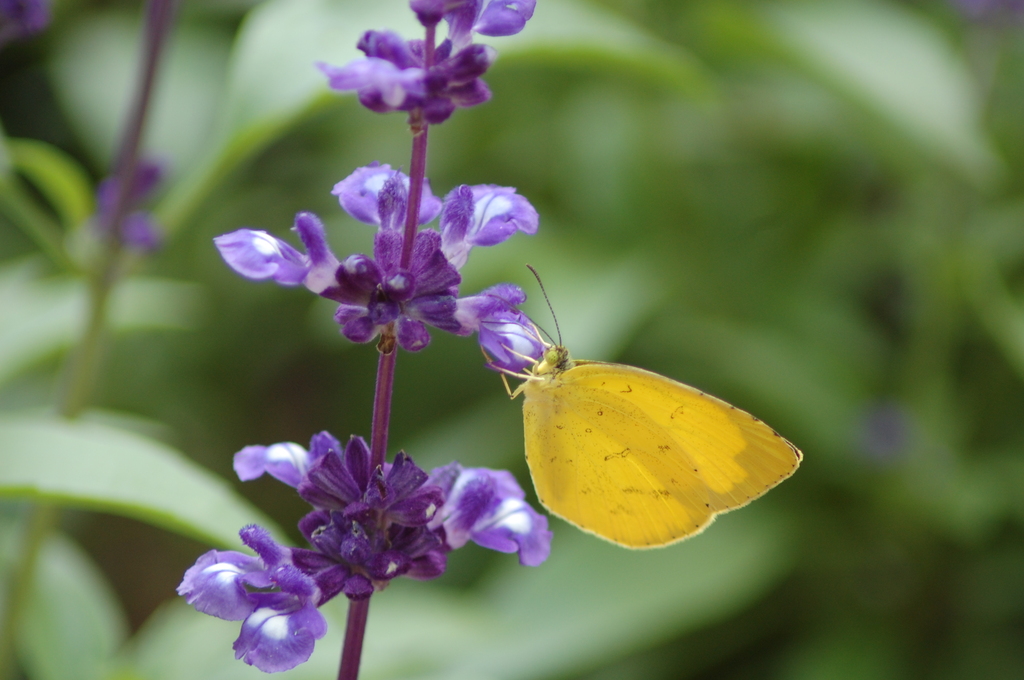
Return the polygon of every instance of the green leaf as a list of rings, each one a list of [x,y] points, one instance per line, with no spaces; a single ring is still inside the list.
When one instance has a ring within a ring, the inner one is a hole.
[[[511,678],[550,677],[599,666],[623,654],[724,619],[761,597],[792,565],[794,553],[784,520],[767,512],[762,504],[720,519],[703,534],[680,544],[651,551],[631,551],[597,540],[561,522],[554,522],[555,539],[550,559],[541,568],[531,569],[510,564],[485,593],[485,609],[493,611],[500,624],[488,630],[483,644],[465,648],[454,664],[457,674]]]
[[[4,461],[0,469],[0,496],[30,499],[124,515],[218,546],[238,546],[238,530],[247,524],[256,523],[283,535],[268,518],[242,498],[225,481],[189,460],[181,453],[159,442],[96,423],[72,422],[46,417],[7,416],[0,418],[0,447]]]
[[[10,139],[8,143],[14,168],[27,178],[46,198],[60,217],[66,230],[82,224],[95,210],[92,188],[88,174],[73,158],[54,146],[32,139]]]
[[[162,222],[172,230],[179,228],[199,202],[232,168],[280,136],[303,117],[342,96],[327,89],[326,79],[314,65],[320,61],[340,65],[364,56],[354,47],[366,29],[386,27],[408,37],[421,37],[422,32],[406,2],[346,0],[271,0],[254,9],[247,17],[235,43],[227,85],[227,99],[219,127],[218,142],[196,175],[176,188],[157,210]],[[611,13],[573,0],[546,0],[521,34],[507,39],[487,39],[503,54],[499,64],[533,60],[551,66],[603,63],[658,79],[691,95],[706,95],[710,90],[710,79],[694,58]]]
[[[28,602],[18,635],[18,654],[31,680],[96,680],[105,674],[110,660],[127,636],[128,622],[115,594],[98,568],[81,548],[62,536],[51,536],[42,549]]]
[[[881,118],[928,153],[962,172],[967,177],[979,183],[991,182],[1004,170],[982,129],[981,104],[967,68],[940,31],[913,12],[890,3],[841,1],[774,3],[760,6],[767,28],[801,68]]]
[[[0,298],[5,302],[0,308],[0,384],[22,369],[71,345],[81,331],[87,303],[84,283],[80,279],[62,278],[39,279],[36,275],[35,262],[14,263],[0,269]],[[111,296],[110,325],[117,331],[149,329],[179,330],[195,327],[202,305],[201,288],[195,284],[152,278],[134,277],[121,283]]]

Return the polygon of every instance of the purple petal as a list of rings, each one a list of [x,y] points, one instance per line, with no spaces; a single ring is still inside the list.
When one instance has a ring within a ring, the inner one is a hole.
[[[457,305],[456,299],[452,295],[420,296],[405,304],[404,311],[408,318],[428,324],[445,331],[460,334],[462,326],[455,316]]]
[[[404,576],[418,580],[428,580],[436,578],[445,572],[447,561],[447,554],[442,550],[434,550],[414,559],[409,570]]]
[[[466,108],[485,103],[491,99],[492,94],[485,82],[480,79],[476,79],[462,85],[450,87],[445,92],[448,99],[456,106],[462,108]]]
[[[404,226],[408,192],[403,181],[403,177],[396,172],[388,178],[378,194],[378,211],[381,229],[385,230],[402,231]]]
[[[545,347],[530,319],[512,305],[523,303],[526,295],[517,287],[511,284],[499,284],[477,295],[458,300],[455,318],[461,325],[460,334],[468,334],[477,331],[482,349],[491,359],[489,367],[518,372],[531,365],[542,357]]]
[[[521,565],[535,566],[543,562],[549,554],[552,535],[547,529],[547,519],[535,511],[523,499],[525,495],[513,476],[507,471],[478,468],[464,469],[454,483],[443,508],[428,526],[433,527],[443,526],[446,533],[446,542],[452,549],[462,547],[469,539],[484,547],[504,552],[519,552]],[[450,475],[450,471],[441,470],[441,474]]]
[[[497,57],[497,51],[492,47],[480,44],[471,44],[458,52],[450,58],[439,63],[436,68],[431,70],[431,77],[443,77],[450,85],[463,85],[483,75],[495,61]]]
[[[420,351],[429,345],[431,339],[428,330],[422,322],[410,318],[406,316],[402,316],[399,320],[398,325],[397,339],[400,347],[405,350],[411,352],[416,352]]]
[[[402,246],[404,236],[402,231],[380,229],[374,237],[374,256],[377,263],[384,273],[382,276],[393,274],[399,269],[400,265]]]
[[[489,1],[472,28],[473,31],[487,36],[507,36],[515,34],[521,31],[534,12],[536,0],[489,0]]]
[[[325,455],[331,454],[340,456],[343,449],[338,439],[336,438],[327,431],[322,431],[311,438],[309,456],[310,464],[318,460]]]
[[[505,241],[518,231],[530,234],[536,233],[539,220],[537,212],[524,197],[517,195],[515,188],[492,185],[479,185],[471,187],[460,187],[447,195],[442,222],[442,249],[449,261],[458,269],[464,265],[473,246],[492,246]],[[472,209],[467,204],[467,189],[472,197]]]
[[[370,31],[365,32],[357,44],[357,48],[361,50],[367,57],[373,57],[383,59],[393,64],[400,69],[404,69],[417,66],[416,61],[409,49],[408,43],[397,34],[391,31]]]
[[[234,644],[236,657],[266,672],[277,672],[291,669],[307,660],[313,651],[315,640],[323,637],[327,629],[326,621],[311,601],[303,602],[300,598],[282,593],[265,593],[254,595],[261,604],[243,623],[240,635]]]
[[[342,510],[350,503],[360,498],[363,493],[357,486],[339,456],[328,455],[322,458],[312,465],[311,469],[297,487],[300,496],[316,508]]]
[[[253,524],[244,527],[238,532],[244,544],[256,552],[269,569],[288,562],[289,557],[288,549],[274,541],[265,528]]]
[[[355,498],[361,498],[368,485],[371,474],[370,466],[371,452],[365,440],[361,437],[352,435],[345,448],[343,463],[354,484]]]
[[[446,0],[410,0],[410,8],[416,13],[418,21],[425,27],[434,26],[442,20],[445,10]]]
[[[547,518],[537,512],[524,501],[515,499],[506,499],[486,522],[482,521],[476,526],[472,534],[472,540],[483,547],[503,552],[519,552],[519,562],[525,566],[538,566],[546,560],[550,553],[550,546],[553,535],[548,529]]]
[[[214,242],[226,263],[239,274],[253,280],[272,279],[282,285],[296,285],[302,283],[310,268],[309,260],[290,245],[261,230],[240,229],[214,238]]]
[[[361,343],[365,343],[371,341],[377,334],[377,328],[370,320],[367,316],[362,316],[353,319],[344,324],[342,331],[343,335],[352,342]]]
[[[442,237],[442,251],[449,261],[456,269],[460,269],[465,263],[472,245],[466,242],[466,236],[473,219],[475,204],[472,189],[467,185],[461,185],[448,193],[444,200],[439,224]]]
[[[528,317],[518,310],[512,310],[482,321],[478,338],[481,348],[492,358],[489,364],[492,368],[505,369],[514,372],[519,372],[539,361],[544,354],[545,346]]]
[[[367,569],[374,580],[389,580],[403,575],[409,570],[412,565],[412,560],[402,552],[395,550],[388,550],[373,557],[367,565]]]
[[[408,192],[409,178],[405,174],[391,169],[390,165],[375,162],[367,166],[359,168],[345,179],[335,185],[332,194],[338,196],[341,207],[354,218],[368,224],[381,225],[378,196],[388,178],[396,174],[402,178],[403,185]],[[425,181],[421,197],[421,202],[419,214],[419,223],[424,224],[435,218],[441,209],[441,202],[430,190],[429,181]]]
[[[382,58],[368,57],[348,63],[345,67],[337,67],[321,62],[316,65],[328,78],[330,88],[341,91],[357,90],[361,93],[366,92],[378,95],[385,105],[394,111],[413,102],[408,100],[422,98],[425,94],[425,80],[426,72],[421,68],[401,68]]]
[[[436,125],[445,122],[452,114],[455,110],[456,106],[448,96],[429,97],[423,106],[424,118],[426,122],[432,125]]]
[[[194,606],[197,611],[226,620],[243,620],[254,610],[255,604],[248,596],[242,577],[247,574],[265,569],[265,565],[259,558],[232,551],[221,551],[211,550],[200,557],[194,566],[187,570],[181,583],[177,589],[178,594],[186,598],[187,603]]]
[[[337,294],[342,302],[352,303],[359,302],[364,305],[369,299],[369,293],[377,288],[383,280],[383,273],[374,260],[366,255],[355,254],[346,258],[339,266],[336,271],[336,278],[338,285]]]
[[[472,37],[471,33],[481,10],[482,0],[462,0],[462,2],[454,2],[448,3],[444,17],[449,26],[448,37],[454,47],[460,49],[471,42]]]
[[[437,487],[423,486],[420,491],[391,505],[387,511],[387,516],[394,522],[406,526],[425,526],[433,518],[444,503],[444,496]]]
[[[335,274],[339,264],[337,259],[331,251],[327,243],[323,224],[317,216],[310,212],[301,212],[296,215],[294,228],[305,246],[309,260],[312,265],[303,282],[306,287],[315,293],[320,294],[337,284]]]
[[[416,296],[444,294],[453,294],[461,279],[456,267],[449,262],[442,250],[442,236],[435,231],[429,229],[418,232],[415,239],[410,264],[410,270],[416,281]]]
[[[312,461],[309,453],[301,445],[291,442],[285,442],[266,446],[247,446],[235,454],[233,463],[236,473],[241,481],[248,481],[260,477],[265,471],[291,487],[297,487]]]

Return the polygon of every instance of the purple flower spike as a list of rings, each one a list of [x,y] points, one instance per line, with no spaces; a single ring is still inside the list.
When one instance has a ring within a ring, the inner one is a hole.
[[[44,0],[0,0],[0,45],[12,38],[24,38],[40,32],[50,23],[49,3]]]
[[[410,180],[406,174],[394,170],[387,164],[381,165],[375,161],[369,165],[358,169],[333,187],[332,193],[338,197],[342,208],[354,218],[365,223],[380,226],[381,222],[379,195],[388,179],[395,175],[401,178],[403,185],[408,192]],[[434,219],[441,210],[441,201],[430,192],[429,179],[423,186],[419,216],[419,224],[424,224]]]
[[[538,566],[549,557],[552,534],[547,528],[547,518],[538,513],[524,501],[525,494],[509,471],[480,468],[462,468],[457,462],[432,471],[430,481],[442,488],[448,500],[429,526],[444,526],[447,546],[455,550],[470,540],[484,547],[502,552],[519,552],[519,562],[526,566]]]
[[[327,627],[326,621],[311,601],[288,593],[256,593],[251,596],[257,607],[243,623],[241,633],[234,645],[237,658],[266,672],[277,672],[291,669],[308,660],[314,648],[315,640],[322,638],[326,633]]]
[[[479,185],[471,187],[463,185],[453,190],[446,196],[440,222],[442,237],[442,250],[452,265],[459,269],[464,265],[473,246],[492,246],[506,241],[517,231],[535,235],[539,222],[538,213],[525,198],[517,194],[515,188],[492,185]]]
[[[291,286],[301,284],[311,268],[308,259],[287,243],[261,230],[241,229],[214,238],[214,242],[225,262],[234,270],[241,275],[254,280],[272,279],[282,285]]]
[[[525,292],[511,284],[498,284],[474,296],[458,299],[455,317],[462,325],[462,335],[478,331],[480,345],[490,358],[489,367],[518,373],[543,357],[545,346],[529,318],[515,307],[526,300]]]

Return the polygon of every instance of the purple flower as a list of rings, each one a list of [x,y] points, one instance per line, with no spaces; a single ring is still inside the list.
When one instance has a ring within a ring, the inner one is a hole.
[[[165,171],[163,164],[153,161],[141,160],[136,170],[130,192],[126,198],[128,214],[123,219],[120,229],[120,237],[124,244],[133,249],[142,252],[152,252],[162,244],[163,239],[159,227],[149,212],[133,209],[152,195],[164,177]],[[94,223],[101,234],[109,234],[112,228],[118,201],[120,197],[120,184],[117,177],[111,176],[101,181],[96,190],[97,211],[94,217]]]
[[[447,501],[428,526],[444,528],[447,547],[457,549],[470,540],[483,547],[503,552],[518,552],[520,564],[527,566],[537,566],[546,560],[549,554],[552,534],[547,527],[547,520],[524,501],[525,494],[509,471],[481,468],[464,468],[455,462],[432,471],[430,481],[444,491]]]
[[[400,179],[407,195],[410,183],[408,176],[391,168],[388,164],[381,165],[375,161],[369,165],[359,168],[346,178],[335,185],[331,193],[338,196],[340,205],[349,215],[362,222],[373,225],[381,226],[380,193],[387,181],[396,175]],[[429,180],[425,180],[421,196],[418,220],[421,225],[432,221],[441,211],[442,203],[430,190]],[[394,223],[388,226],[392,228],[403,228],[405,217],[404,211],[397,212],[390,210],[386,212]]]
[[[445,200],[440,222],[442,238],[442,250],[449,261],[459,270],[464,265],[473,246],[492,246],[506,241],[517,231],[532,235],[537,231],[539,219],[537,212],[525,198],[517,194],[515,188],[492,185],[469,186],[463,185],[451,191]]]
[[[292,549],[278,545],[263,528],[252,525],[239,531],[243,542],[257,553],[257,558],[232,551],[208,551],[186,573],[177,591],[199,611],[228,620],[243,620],[241,632],[234,645],[236,657],[267,672],[287,670],[307,661],[313,650],[314,642],[326,633],[326,622],[316,608],[326,600],[314,580],[292,564]]]
[[[545,346],[529,317],[514,307],[525,302],[526,294],[519,288],[511,284],[499,284],[483,291],[479,295],[458,299],[455,317],[462,326],[462,335],[478,331],[480,345],[490,359],[488,366],[500,370],[519,372],[532,365],[543,356]]]
[[[240,480],[247,481],[260,477],[265,472],[292,487],[297,487],[312,465],[327,453],[332,452],[339,453],[342,449],[339,441],[329,433],[324,431],[312,437],[309,452],[298,444],[291,442],[278,443],[268,446],[247,446],[234,455],[234,469]]]
[[[42,31],[50,23],[49,3],[45,0],[0,0],[0,46],[11,39],[28,37]]]
[[[409,575],[418,578],[433,578],[443,573],[446,561],[442,535],[427,525],[445,501],[440,489],[427,483],[429,477],[402,451],[392,463],[371,470],[369,449],[362,438],[352,437],[341,454],[332,449],[313,464],[298,486],[298,493],[315,508],[298,525],[314,550],[294,550],[296,562],[304,572],[312,576],[328,598],[342,591],[351,599],[364,599],[395,577]]]
[[[334,278],[338,262],[326,242],[326,237],[322,223],[314,213],[301,212],[296,215],[294,228],[308,251],[304,256],[289,244],[261,230],[241,229],[214,238],[214,242],[226,263],[239,274],[254,280],[272,279],[281,285],[291,286],[301,284],[316,293],[321,294],[335,283]]]
[[[463,44],[454,54],[451,41],[445,40],[435,49],[433,65],[426,68],[423,41],[405,41],[393,32],[366,31],[357,46],[367,57],[340,67],[318,62],[318,66],[327,77],[330,88],[342,91],[354,90],[364,106],[378,113],[422,109],[426,121],[431,124],[441,123],[449,117],[455,108],[474,106],[490,99],[490,91],[480,78],[495,60],[497,51],[485,45]]]
[[[359,254],[346,258],[337,269],[336,285],[320,294],[340,302],[335,318],[346,337],[355,342],[368,342],[390,324],[396,325],[398,345],[410,352],[423,349],[430,340],[425,324],[451,332],[458,332],[461,326],[454,318],[460,276],[441,251],[441,235],[431,229],[416,233],[408,268],[400,264],[404,232],[402,226],[407,197],[401,175],[394,174],[387,179],[378,193],[378,223],[381,227],[374,240],[374,258]],[[361,215],[366,200],[353,188],[366,183],[350,182],[351,176],[336,188],[343,206],[354,205],[353,216]],[[355,176],[360,176],[365,169],[356,170]]]
[[[536,0],[413,0],[411,4],[419,16],[435,17],[438,8],[443,8],[443,16],[449,25],[448,38],[458,50],[470,43],[474,32],[488,36],[507,36],[519,33],[534,13]]]

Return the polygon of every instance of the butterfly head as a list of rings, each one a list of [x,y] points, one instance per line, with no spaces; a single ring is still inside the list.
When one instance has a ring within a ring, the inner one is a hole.
[[[548,345],[541,360],[533,367],[532,371],[533,375],[556,374],[572,368],[573,362],[567,349],[561,345]]]

